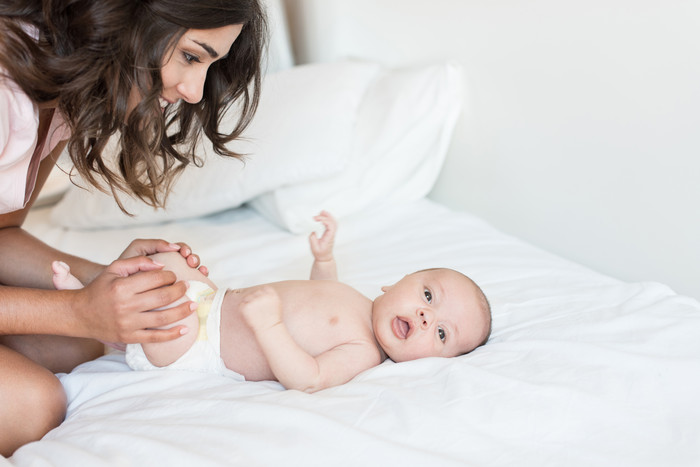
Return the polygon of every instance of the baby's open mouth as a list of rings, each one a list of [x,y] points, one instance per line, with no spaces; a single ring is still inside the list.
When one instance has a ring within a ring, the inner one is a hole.
[[[392,322],[392,329],[395,335],[400,339],[406,339],[410,330],[410,323],[407,321],[397,316]]]

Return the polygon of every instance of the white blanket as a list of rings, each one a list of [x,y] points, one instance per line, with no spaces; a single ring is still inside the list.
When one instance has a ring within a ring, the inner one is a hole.
[[[387,362],[361,374],[347,384],[312,394],[288,391],[275,382],[236,382],[223,377],[182,372],[130,372],[121,353],[111,354],[60,377],[70,399],[66,421],[40,441],[21,447],[9,461],[19,466],[134,465],[413,465],[692,466],[700,463],[700,303],[655,283],[624,283],[554,256],[502,233],[469,214],[452,212],[430,200],[373,209],[342,221],[335,247],[341,278],[373,299],[384,286],[415,270],[433,266],[455,267],[480,283],[493,305],[494,322],[491,342],[471,354],[453,359],[428,359],[398,364]],[[82,232],[49,226],[45,210],[31,212],[27,228],[55,247],[103,262],[111,261],[134,237],[157,237],[187,242],[200,254],[218,286],[240,286],[283,279],[308,277],[311,260],[306,238],[280,230],[245,207],[205,218],[171,224]]]

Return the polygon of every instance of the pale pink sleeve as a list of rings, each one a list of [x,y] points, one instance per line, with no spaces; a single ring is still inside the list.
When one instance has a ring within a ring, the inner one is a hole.
[[[54,114],[47,136],[47,141],[42,151],[41,157],[42,161],[60,141],[69,139],[71,134],[70,129],[65,121],[63,114],[57,111]]]
[[[38,114],[37,109],[33,102],[11,81],[0,79],[0,213],[12,212],[23,207],[25,202],[25,187],[27,180],[27,172],[36,144],[38,128]]]

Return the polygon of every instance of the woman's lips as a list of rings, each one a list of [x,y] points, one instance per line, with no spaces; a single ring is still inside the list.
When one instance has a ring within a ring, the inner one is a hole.
[[[393,332],[397,338],[402,339],[406,339],[408,335],[410,330],[410,326],[409,322],[397,316],[392,322],[392,328]]]

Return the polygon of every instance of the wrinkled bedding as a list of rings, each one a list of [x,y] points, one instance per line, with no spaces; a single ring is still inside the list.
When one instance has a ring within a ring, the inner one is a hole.
[[[285,390],[276,382],[237,382],[224,377],[183,372],[133,372],[125,365],[123,353],[115,352],[60,376],[69,398],[67,421],[39,441],[20,448],[9,461],[17,466],[232,465],[426,465],[687,466],[700,464],[700,303],[657,283],[625,283],[569,262],[502,233],[471,214],[454,212],[425,198],[419,201],[380,206],[342,220],[335,246],[340,278],[372,298],[386,285],[417,269],[438,266],[458,268],[481,285],[493,306],[493,332],[490,343],[468,355],[452,359],[428,359],[398,364],[388,361],[361,374],[347,384],[311,394]],[[48,222],[48,210],[32,210],[26,228],[53,246],[102,262],[112,261],[133,237],[156,237],[188,242],[202,258],[217,285],[232,287],[292,278],[307,278],[311,262],[306,237],[280,229],[246,206],[207,217],[159,225],[85,231],[57,227]]]

